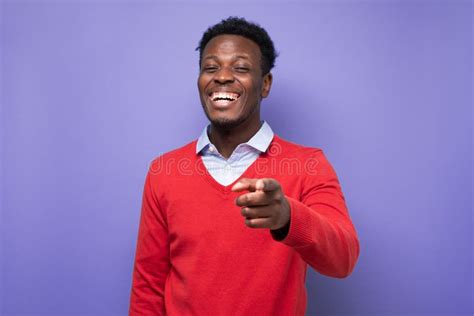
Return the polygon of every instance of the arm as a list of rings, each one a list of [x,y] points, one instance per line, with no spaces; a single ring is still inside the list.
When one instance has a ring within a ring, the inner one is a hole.
[[[140,222],[134,266],[130,303],[129,316],[147,315],[165,315],[164,295],[165,283],[170,268],[169,255],[168,232],[166,218],[161,209],[152,187],[152,175],[148,172],[145,183],[144,188]]]
[[[307,162],[317,162],[317,170],[304,170],[301,193],[298,199],[286,196],[278,181],[272,178],[254,179],[241,179],[231,189],[236,192],[251,191],[236,198],[236,204],[242,208],[241,213],[245,218],[245,224],[251,228],[269,228],[274,240],[279,241],[295,249],[307,263],[320,273],[329,276],[341,278],[348,276],[353,270],[359,254],[359,244],[356,232],[349,216],[343,195],[335,172],[321,150],[316,150]]]
[[[305,179],[301,197],[301,201],[290,197],[286,197],[290,206],[290,219],[286,234],[280,235],[272,230],[274,239],[294,248],[310,266],[320,273],[328,276],[341,278],[349,276],[354,268],[359,255],[359,243],[355,229],[350,219],[338,179],[334,170],[322,152],[322,150],[315,153],[318,162],[316,174],[312,175],[307,174]]]

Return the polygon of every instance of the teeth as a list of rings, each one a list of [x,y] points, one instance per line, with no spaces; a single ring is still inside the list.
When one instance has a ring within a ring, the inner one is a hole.
[[[236,100],[239,96],[239,95],[235,93],[219,92],[214,92],[213,94],[212,92],[211,99],[214,101],[224,99],[232,101]]]
[[[214,102],[219,105],[224,105],[224,106],[229,104],[231,104],[229,103],[233,101],[222,99],[218,99],[215,101]]]

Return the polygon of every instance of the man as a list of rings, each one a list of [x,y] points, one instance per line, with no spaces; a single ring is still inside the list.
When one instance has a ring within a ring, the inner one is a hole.
[[[307,301],[304,282],[308,264],[323,275],[344,278],[352,272],[359,254],[359,245],[356,233],[350,219],[336,174],[320,149],[301,146],[287,141],[274,134],[269,125],[260,118],[260,101],[269,95],[272,82],[271,72],[276,56],[272,40],[264,29],[243,19],[231,17],[208,29],[204,34],[199,44],[200,68],[198,87],[203,108],[210,122],[198,139],[180,148],[163,155],[153,162],[146,177],[131,294],[130,315],[304,315]]]

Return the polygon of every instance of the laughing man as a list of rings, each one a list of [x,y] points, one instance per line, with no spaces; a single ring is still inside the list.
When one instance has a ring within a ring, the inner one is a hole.
[[[353,270],[359,255],[359,244],[356,232],[350,218],[336,173],[320,149],[302,146],[280,138],[260,116],[260,101],[269,95],[272,83],[271,69],[274,65],[276,54],[272,40],[264,29],[241,18],[230,17],[211,27],[204,33],[198,47],[200,68],[198,86],[202,107],[210,122],[197,140],[156,158],[148,171],[145,183],[135,261],[129,315],[304,315],[307,303],[305,280],[307,265],[324,275],[339,278],[347,277]]]

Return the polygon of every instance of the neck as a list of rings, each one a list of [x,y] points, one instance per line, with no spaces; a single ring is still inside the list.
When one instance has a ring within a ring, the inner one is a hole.
[[[246,121],[239,125],[233,128],[227,129],[217,126],[211,123],[210,130],[208,135],[210,140],[216,147],[220,154],[228,159],[235,149],[239,144],[244,143],[251,139],[258,131],[262,124],[260,120],[260,116],[258,115],[248,121]]]

